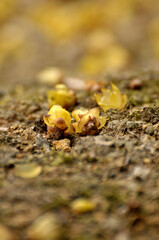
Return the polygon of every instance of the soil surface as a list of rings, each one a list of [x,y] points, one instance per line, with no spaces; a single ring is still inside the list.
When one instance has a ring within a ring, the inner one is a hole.
[[[69,137],[70,143],[70,152],[58,151],[55,148],[54,140],[46,137],[46,127],[41,117],[48,112],[46,94],[50,86],[35,81],[22,84],[12,84],[5,89],[0,91],[1,104],[0,119],[0,217],[0,238],[18,240],[31,239],[40,240],[44,239],[79,240],[104,240],[108,239],[119,240],[129,240],[133,239],[140,240],[157,240],[159,235],[159,112],[159,72],[153,71],[147,71],[140,73],[123,74],[116,76],[105,76],[105,82],[111,81],[117,85],[121,91],[128,95],[128,105],[122,110],[111,109],[105,113],[101,111],[102,115],[107,117],[107,123],[96,136],[81,136],[73,135]],[[77,90],[77,106],[92,107],[96,105],[91,94],[83,90]],[[73,204],[78,199],[85,199],[92,208],[88,206],[83,211],[80,207],[74,208]],[[137,77],[140,81],[140,89],[134,89],[130,82]]]

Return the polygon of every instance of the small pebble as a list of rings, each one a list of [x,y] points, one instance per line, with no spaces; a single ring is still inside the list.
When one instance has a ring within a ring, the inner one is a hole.
[[[147,126],[145,130],[145,133],[149,135],[153,135],[154,131],[154,130],[153,126]]]
[[[80,79],[72,77],[65,77],[62,82],[70,89],[75,90],[83,90],[84,88],[84,81]]]
[[[68,139],[61,139],[63,140],[59,140],[53,141],[53,145],[57,151],[60,151],[61,150],[65,152],[70,152],[71,150],[71,146],[70,148],[71,141]]]
[[[117,127],[120,123],[120,121],[118,120],[114,120],[108,123],[108,129],[112,129],[112,130],[117,128]]]
[[[119,233],[115,236],[114,240],[130,240],[128,232],[121,232]]]
[[[129,84],[129,88],[133,90],[138,90],[142,88],[142,81],[141,80],[136,78],[137,79],[132,79],[130,83]]]
[[[128,129],[130,129],[130,130],[135,128],[136,127],[136,123],[135,123],[132,121],[128,121],[127,124],[126,124]]]
[[[39,82],[43,83],[50,84],[54,85],[60,83],[62,81],[63,77],[63,71],[62,73],[61,69],[54,67],[49,67],[45,69],[38,73],[37,78]]]
[[[136,166],[133,171],[132,177],[135,179],[144,180],[148,177],[150,173],[150,169],[147,168],[142,166]]]
[[[20,159],[24,157],[24,154],[22,153],[18,153],[17,156],[18,159]]]

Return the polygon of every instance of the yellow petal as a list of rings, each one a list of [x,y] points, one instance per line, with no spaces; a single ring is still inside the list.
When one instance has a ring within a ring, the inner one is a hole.
[[[122,94],[122,108],[124,108],[127,102],[127,96],[124,94]]]
[[[90,122],[90,119],[94,119],[95,117],[96,121],[98,121],[99,115],[99,108],[93,108],[88,111],[87,112],[87,113],[82,116],[80,120],[78,125],[80,129],[83,129],[84,125],[88,123],[89,120]]]
[[[89,117],[94,117],[98,118],[99,116],[99,111],[100,113],[99,108],[95,107],[97,108],[93,108],[88,111],[87,115],[91,116]]]
[[[107,119],[104,117],[99,117],[99,120],[100,126],[97,128],[100,129],[105,125]]]
[[[67,111],[59,105],[54,105],[50,110],[48,113],[49,116],[50,114],[50,117],[51,121],[49,122],[53,122],[54,125],[56,119],[59,118],[65,119],[63,120],[67,123],[65,124],[70,123],[71,123],[71,117],[68,111]]]
[[[88,111],[88,109],[83,109],[85,108],[82,109],[78,109],[73,111],[72,113],[72,117],[77,121],[81,120],[80,119],[80,115],[81,116],[87,113]]]
[[[74,133],[75,131],[75,129],[72,123],[69,123],[68,126],[67,131],[66,129],[65,133]]]
[[[114,93],[119,94],[120,94],[120,92],[116,85],[111,82],[110,83],[111,87]]]
[[[72,124],[74,128],[76,133],[82,133],[82,131],[79,127],[78,122],[75,122]]]
[[[108,89],[101,89],[102,93],[96,94],[94,94],[95,101],[96,101],[99,106],[101,106],[104,111],[105,111],[112,108],[123,109],[127,102],[127,96],[125,94],[121,94],[119,89],[112,83],[111,82],[111,86],[112,90]]]
[[[45,115],[44,114],[43,119],[46,125],[50,126],[54,126],[53,121],[51,121],[51,116],[49,115]]]
[[[78,123],[78,126],[81,131],[82,131],[83,127],[87,124],[90,119],[90,116],[86,114],[84,115],[83,115]]]

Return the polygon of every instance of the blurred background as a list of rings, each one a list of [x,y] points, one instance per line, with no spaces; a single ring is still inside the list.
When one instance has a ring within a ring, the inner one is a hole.
[[[96,76],[99,74],[133,70],[147,68],[157,68],[159,65],[159,0],[76,0],[0,0],[0,82],[5,83],[27,81],[33,80],[39,71],[49,66],[55,66],[64,69],[67,73],[87,77]]]

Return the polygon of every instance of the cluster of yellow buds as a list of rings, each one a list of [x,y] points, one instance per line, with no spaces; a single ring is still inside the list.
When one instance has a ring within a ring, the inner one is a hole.
[[[64,136],[75,133],[83,135],[92,135],[97,134],[99,130],[104,126],[106,122],[106,118],[100,116],[100,111],[98,107],[93,108],[91,109],[87,109],[83,108],[72,111],[72,120],[70,114],[67,110],[65,110],[75,105],[76,99],[75,93],[67,88],[64,84],[57,84],[54,90],[48,92],[48,97],[49,105],[51,108],[47,115],[43,116],[44,121],[47,126],[47,130],[50,135],[56,139],[60,139]],[[127,95],[120,93],[120,91],[112,82],[111,85],[112,90],[104,88],[100,88],[101,93],[94,93],[94,97],[97,104],[105,111],[112,108],[123,109],[127,102]],[[93,86],[97,86],[94,83],[93,81]]]
[[[104,117],[100,117],[99,114],[99,108],[95,108],[88,110],[87,109],[77,110],[73,111],[72,116],[76,122],[72,123],[71,122],[71,117],[68,111],[67,111],[59,105],[54,105],[50,110],[47,115],[43,116],[44,122],[45,122],[47,126],[47,130],[50,135],[56,139],[60,139],[61,137],[66,136],[69,134],[76,133],[80,133],[84,135],[92,135],[97,133],[99,129],[103,127],[104,126],[106,122],[106,118]]]

